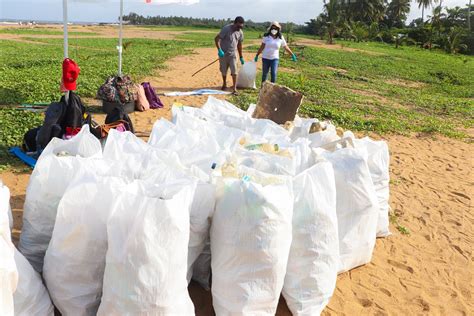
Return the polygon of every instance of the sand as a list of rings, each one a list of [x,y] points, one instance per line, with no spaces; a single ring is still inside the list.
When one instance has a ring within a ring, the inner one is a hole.
[[[338,278],[336,292],[322,315],[474,315],[473,247],[474,243],[474,218],[472,204],[474,198],[472,144],[439,136],[414,135],[408,136],[386,136],[391,154],[391,192],[390,203],[399,223],[410,231],[409,235],[401,234],[392,223],[390,227],[393,234],[387,238],[377,240],[372,262],[367,265],[342,274]],[[160,92],[177,90],[182,91],[198,88],[218,88],[221,84],[217,63],[193,78],[192,73],[216,58],[215,49],[197,49],[194,54],[174,58],[167,63],[168,68],[157,77],[147,78]],[[170,118],[170,106],[174,102],[190,105],[201,106],[208,97],[162,97],[165,108],[131,115],[139,135],[146,139],[154,121],[161,117]],[[16,174],[7,172],[0,175],[3,181],[12,190],[12,205],[15,221],[13,235],[16,242],[21,228],[22,211],[29,174]],[[196,307],[197,315],[212,315],[211,295],[195,284],[190,284],[190,292]],[[277,315],[290,315],[282,299]],[[103,115],[94,115],[97,120],[103,120]],[[248,61],[253,55],[246,55]]]

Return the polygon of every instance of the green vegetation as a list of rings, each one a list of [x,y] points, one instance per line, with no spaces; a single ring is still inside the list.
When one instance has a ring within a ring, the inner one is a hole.
[[[410,230],[404,226],[399,223],[399,219],[400,215],[395,212],[390,211],[389,214],[389,222],[394,225],[399,232],[404,235],[410,235]]]
[[[446,135],[450,137],[465,138],[468,130],[474,126],[474,57],[462,55],[451,55],[438,51],[431,51],[412,46],[395,47],[384,43],[341,41],[342,45],[307,47],[299,45],[292,47],[299,59],[297,63],[291,62],[287,56],[282,57],[278,82],[291,88],[303,92],[305,99],[300,111],[300,115],[332,120],[337,125],[356,131],[406,134],[414,132]],[[49,102],[60,99],[59,88],[63,43],[61,38],[22,37],[29,43],[6,40],[0,40],[0,104],[17,104],[25,102]],[[186,28],[187,32],[178,35],[176,40],[124,39],[124,73],[129,73],[135,81],[140,81],[143,77],[153,75],[162,68],[167,59],[180,54],[187,54],[197,47],[212,47],[214,37],[219,29]],[[93,38],[70,38],[69,54],[81,67],[78,90],[81,97],[94,97],[98,88],[108,76],[117,73],[117,39]],[[41,123],[41,115],[8,108],[0,108],[0,170],[15,160],[9,160],[6,148],[20,144],[24,132]],[[244,108],[256,100],[258,91],[248,90],[230,100]],[[261,31],[245,30],[246,43],[258,43]],[[152,28],[169,30],[176,27],[148,26]],[[255,53],[258,45],[246,48]]]
[[[210,28],[219,29],[228,24],[233,23],[233,19],[198,18],[172,16],[168,17],[160,16],[149,16],[145,17],[132,12],[130,14],[123,16],[124,21],[128,21],[131,25],[168,27],[175,28],[197,28],[206,29]],[[247,19],[246,24],[246,30],[254,30],[262,32],[268,28],[270,22],[255,22]],[[305,27],[301,25],[297,25],[293,23],[282,23],[283,28],[293,28],[295,32],[301,33],[305,31]]]
[[[61,64],[63,53],[62,39],[27,38],[38,43],[37,45],[12,41],[0,41],[0,74],[0,104],[16,104],[24,102],[49,102],[60,98],[59,86],[61,75]],[[79,39],[70,39],[69,55],[81,66],[81,73],[79,80],[78,93],[83,97],[94,97],[98,88],[104,81],[107,76],[112,75],[117,71],[118,56],[115,47],[117,43],[117,39],[81,38]],[[161,41],[142,39],[125,39],[123,71],[131,74],[133,79],[137,80],[147,75],[151,75],[157,68],[161,68],[166,60],[179,54],[188,53],[191,43],[180,41]]]
[[[19,171],[24,166],[15,159],[11,159],[8,149],[12,146],[16,146],[22,143],[23,135],[30,129],[41,125],[43,120],[41,115],[34,113],[17,110],[15,109],[2,107],[0,110],[0,172],[14,166]]]
[[[302,47],[295,49],[300,58],[296,64],[287,58],[282,58],[278,82],[295,90],[303,92],[305,99],[300,111],[301,115],[331,120],[344,128],[359,131],[383,133],[396,133],[407,134],[411,132],[438,133],[451,137],[466,137],[465,130],[474,126],[474,58],[463,56],[453,56],[412,47],[397,49],[390,45],[371,43],[349,43],[341,49],[330,49],[311,47]],[[256,101],[258,91],[246,91],[238,96],[232,100],[242,108]]]
[[[335,38],[359,42],[368,40],[395,44],[396,48],[402,44],[413,45],[428,49],[440,48],[450,53],[474,54],[474,33],[472,29],[471,21],[474,17],[474,7],[470,4],[463,8],[459,7],[448,8],[442,6],[442,1],[432,0],[416,0],[422,10],[422,17],[413,21],[408,25],[404,24],[410,11],[410,0],[393,0],[389,2],[381,0],[366,0],[352,1],[324,0],[324,11],[317,18],[307,22],[306,32],[327,39],[328,43],[332,44]],[[432,7],[432,13],[425,18],[425,9]]]

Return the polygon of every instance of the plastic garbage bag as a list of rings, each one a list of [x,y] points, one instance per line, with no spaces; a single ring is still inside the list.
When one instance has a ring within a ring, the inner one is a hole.
[[[320,147],[332,142],[339,140],[340,138],[337,134],[337,132],[335,126],[331,124],[327,124],[325,125],[326,129],[325,130],[309,134],[308,138],[311,142],[311,147],[315,148]]]
[[[339,272],[343,272],[364,264],[370,262],[375,244],[379,207],[377,196],[370,174],[366,158],[367,154],[363,149],[345,148],[331,152],[323,151],[321,155],[333,164],[337,194],[337,207],[336,205],[338,223],[339,245],[341,264]]]
[[[265,152],[258,150],[249,150],[241,148],[236,148],[232,157],[232,160],[235,160],[235,164],[244,166],[255,169],[262,172],[280,175],[294,176],[297,172],[298,166],[298,161],[292,157],[278,155]]]
[[[294,141],[299,138],[307,138],[310,133],[311,125],[314,123],[318,122],[318,119],[312,118],[301,118],[297,115],[296,115],[293,123],[293,127],[289,132],[291,140]]]
[[[150,147],[148,144],[130,132],[119,132],[113,129],[109,132],[103,151],[103,158],[106,159],[117,162],[119,167],[123,172],[122,176],[129,178],[139,178],[143,168],[143,159]]]
[[[256,89],[256,84],[255,84],[257,68],[257,64],[254,62],[246,62],[242,67],[239,72],[237,78],[237,87],[242,88],[247,88]]]
[[[36,271],[41,272],[43,265],[43,259],[50,240],[54,226],[58,204],[68,185],[82,164],[86,164],[88,160],[83,158],[102,158],[102,149],[99,140],[89,132],[89,128],[86,124],[78,134],[69,140],[63,140],[55,138],[49,143],[42,153],[30,178],[27,189],[23,217],[23,228],[20,238],[19,249],[32,265]]]
[[[108,246],[104,278],[103,293],[98,315],[194,315],[194,307],[187,290],[187,251],[189,239],[190,222],[189,213],[196,184],[190,183],[168,183],[161,186],[145,187],[138,182],[134,182],[125,188],[125,193],[120,196],[114,210],[107,223]]]
[[[15,248],[11,240],[11,234],[9,222],[8,210],[9,210],[10,193],[9,188],[0,183],[0,315],[13,316],[14,314],[14,307],[13,294],[17,288],[18,278],[18,273],[14,257]]]
[[[209,97],[202,110],[208,117],[212,117],[216,121],[228,127],[239,129],[253,136],[258,136],[266,138],[268,141],[285,140],[289,141],[289,134],[287,130],[273,121],[266,119],[253,119],[250,114],[238,108],[232,104],[226,101],[217,99],[213,97]]]
[[[6,203],[7,214],[8,218],[10,232],[13,228],[13,219],[11,207],[9,202],[10,198],[10,192],[7,186],[4,185],[1,179],[0,180],[0,198],[3,199],[1,203]]]
[[[107,247],[107,220],[113,210],[115,204],[122,191],[126,186],[126,182],[119,178],[99,175],[93,170],[82,170],[70,184],[59,204],[55,225],[51,240],[45,256],[43,275],[52,299],[55,305],[63,315],[73,315],[77,316],[96,315],[101,299]]]
[[[283,291],[283,295],[289,308],[293,315],[319,315],[329,301],[335,289],[339,260],[339,251],[338,228],[336,210],[336,189],[333,169],[330,163],[322,160],[295,177],[293,181],[293,187],[295,195],[293,217],[293,236]]]
[[[142,178],[144,182],[157,185],[180,180],[189,181],[197,181],[195,192],[190,210],[190,237],[188,245],[188,266],[187,279],[190,283],[192,276],[194,263],[205,248],[206,243],[209,239],[209,233],[210,223],[215,207],[215,185],[205,182],[198,178],[191,176],[186,171],[170,168],[164,161],[163,163],[154,165],[154,167],[147,170],[148,176]]]
[[[30,316],[35,315],[54,316],[54,308],[46,288],[43,284],[41,277],[33,268],[24,256],[19,251],[15,249],[15,254],[14,256],[19,276],[17,288],[13,296],[14,302],[14,316]]]
[[[245,117],[249,117],[248,113],[240,109],[231,103],[225,100],[218,99],[214,97],[210,96],[205,103],[201,109],[205,113],[209,116],[215,118],[216,121],[220,121],[222,117],[230,116]]]
[[[390,179],[389,170],[389,151],[387,143],[384,141],[377,141],[373,140],[368,137],[365,137],[361,139],[356,139],[354,135],[350,132],[346,132],[344,136],[353,137],[355,148],[364,148],[367,152],[367,160],[370,173],[376,192],[380,208],[378,217],[377,228],[377,237],[385,237],[390,235],[389,226],[389,183]]]
[[[292,184],[289,178],[260,173],[254,170],[241,168],[240,173],[245,175],[243,179],[223,178],[218,179],[216,208],[211,226],[212,280],[212,291],[214,308],[217,315],[275,315],[276,310],[283,284],[291,241],[291,225],[293,205],[293,197]]]

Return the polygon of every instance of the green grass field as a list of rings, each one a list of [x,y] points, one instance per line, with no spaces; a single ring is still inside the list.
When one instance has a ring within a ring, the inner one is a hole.
[[[339,42],[332,48],[299,46],[293,47],[299,58],[298,63],[291,62],[287,56],[282,56],[278,82],[291,88],[303,92],[305,99],[299,115],[328,119],[345,128],[358,131],[405,134],[416,132],[439,134],[467,140],[474,123],[474,56],[450,55],[436,51],[428,51],[406,46],[398,49],[384,44],[368,43]],[[60,70],[62,57],[62,39],[44,39],[27,32],[21,34],[28,43],[0,39],[0,105],[14,105],[26,102],[51,102],[59,99]],[[149,27],[150,29],[182,31],[175,40],[125,39],[124,61],[123,70],[137,81],[146,76],[159,74],[166,60],[177,55],[190,53],[194,47],[211,47],[218,29],[170,27]],[[102,84],[106,77],[115,73],[117,69],[116,39],[92,38],[70,38],[70,57],[76,60],[81,67],[78,92],[83,97],[94,97],[98,87]],[[1,106],[0,111],[0,169],[12,162],[5,150],[10,146],[20,144],[25,131],[41,122],[41,115],[23,112]],[[248,90],[231,100],[243,109],[256,100],[258,91]],[[244,35],[248,41],[259,39],[259,32],[249,31]],[[51,35],[53,31],[46,29],[34,29],[35,34]],[[257,46],[253,46],[246,49],[255,53]]]
[[[388,132],[406,134],[413,132],[439,133],[451,137],[463,138],[467,136],[465,131],[474,125],[474,57],[454,56],[439,52],[432,52],[411,47],[403,47],[399,49],[384,44],[368,43],[345,43],[345,49],[331,49],[312,47],[299,47],[295,49],[300,58],[297,63],[291,62],[287,56],[282,58],[278,82],[301,92],[305,95],[305,100],[299,112],[303,115],[331,120],[345,128],[362,131]],[[257,91],[248,91],[233,100],[243,108],[250,102],[256,102]]]

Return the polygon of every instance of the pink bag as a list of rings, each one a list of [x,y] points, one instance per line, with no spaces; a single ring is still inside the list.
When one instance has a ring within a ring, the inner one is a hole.
[[[143,85],[137,84],[137,92],[136,109],[139,111],[145,111],[149,109],[150,109],[150,105],[147,99]]]

